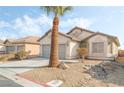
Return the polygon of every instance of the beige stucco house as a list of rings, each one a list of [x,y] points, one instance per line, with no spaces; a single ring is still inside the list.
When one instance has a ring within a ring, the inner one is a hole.
[[[17,52],[23,50],[31,53],[29,54],[32,56],[38,56],[40,52],[39,49],[40,51],[40,43],[38,41],[39,37],[33,36],[27,36],[29,37],[25,37],[20,39],[8,39],[4,41],[6,53]]]
[[[77,55],[76,50],[79,46],[79,42],[81,41],[77,40],[79,39],[73,38],[69,35],[59,32],[59,58],[62,59],[68,59],[75,58]],[[51,30],[49,30],[44,36],[39,39],[41,47],[40,50],[40,54],[42,57],[49,58],[50,52],[51,38]]]
[[[117,37],[102,33],[98,32],[94,32],[89,30],[78,27],[73,28],[72,30],[65,34],[60,32],[59,33],[59,58],[62,59],[71,59],[76,58],[78,57],[77,52],[77,48],[82,47],[86,47],[88,50],[88,58],[93,59],[112,59],[118,55],[118,48],[120,44],[119,45],[119,41]],[[51,37],[51,30],[49,30],[49,31],[44,34],[46,35],[44,35],[39,39],[41,47],[40,50],[40,54],[42,57],[49,58],[50,53]]]
[[[5,45],[3,44],[3,40],[0,40],[0,54],[4,54],[5,52]]]

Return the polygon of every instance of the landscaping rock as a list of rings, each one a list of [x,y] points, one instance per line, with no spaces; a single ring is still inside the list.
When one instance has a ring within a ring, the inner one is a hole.
[[[58,68],[65,70],[66,69],[70,67],[63,62],[61,62],[58,66]]]
[[[93,66],[91,65],[83,65],[83,69],[88,70]]]
[[[104,67],[97,65],[92,67],[89,69],[89,71],[90,75],[98,79],[106,79],[108,74],[106,70],[105,71]]]

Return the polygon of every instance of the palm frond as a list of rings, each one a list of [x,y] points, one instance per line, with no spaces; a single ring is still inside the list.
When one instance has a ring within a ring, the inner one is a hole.
[[[44,10],[47,14],[48,16],[50,13],[54,13],[56,17],[57,16],[62,16],[67,12],[72,10],[72,7],[70,6],[42,6],[39,8],[43,9],[43,12]]]
[[[63,11],[63,15],[67,12],[74,10],[73,9],[73,7],[69,6],[68,6],[64,8]]]
[[[52,11],[52,7],[50,6],[41,6],[40,9],[41,9],[47,13],[48,16]]]

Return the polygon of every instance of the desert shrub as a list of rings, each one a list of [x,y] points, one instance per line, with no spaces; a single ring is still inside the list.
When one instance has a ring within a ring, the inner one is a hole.
[[[120,57],[124,57],[124,50],[119,50],[118,53],[119,58]]]
[[[84,62],[84,58],[87,57],[88,53],[88,52],[87,48],[79,48],[78,47],[77,52],[80,59],[81,57]]]
[[[0,61],[4,61],[3,62],[8,60],[7,56],[5,54],[4,56],[0,56]]]
[[[88,54],[88,52],[87,48],[78,48],[77,50],[79,58],[80,57],[85,56],[85,58]]]
[[[116,62],[119,62],[124,63],[124,57],[117,57],[116,60]]]
[[[18,59],[22,60],[23,59],[28,58],[29,54],[30,53],[23,50],[21,51],[20,51],[15,54],[15,58]]]
[[[0,57],[0,61],[7,61],[12,59],[15,58],[15,55],[10,53],[11,54],[2,54]]]

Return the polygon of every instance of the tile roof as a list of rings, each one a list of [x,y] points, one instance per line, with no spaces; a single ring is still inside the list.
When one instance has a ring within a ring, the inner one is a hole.
[[[38,39],[41,37],[33,36],[28,36],[23,38],[17,39],[9,39],[5,40],[4,44],[5,43],[7,42],[14,43],[33,43],[31,44],[35,43],[33,44],[39,44]]]
[[[116,36],[110,35],[104,33],[98,32],[97,32],[93,34],[88,37],[87,37],[84,39],[82,40],[84,41],[89,39],[90,38],[99,34],[105,36],[106,36],[111,39],[119,46],[120,46],[120,44],[119,40]]]
[[[61,32],[57,32],[60,34],[66,37],[72,39],[70,40],[78,41],[82,41],[78,39],[67,34]],[[46,34],[42,36],[38,41],[39,41],[45,37],[47,35],[49,35],[47,34],[51,32],[51,28],[50,30],[47,31],[49,32],[44,33]]]
[[[73,28],[68,32],[65,34],[68,34],[72,32],[76,29],[78,29],[82,31],[91,32],[89,33],[94,33],[96,32],[86,29],[76,26]]]
[[[4,41],[0,39],[0,45],[4,45],[3,44]]]

